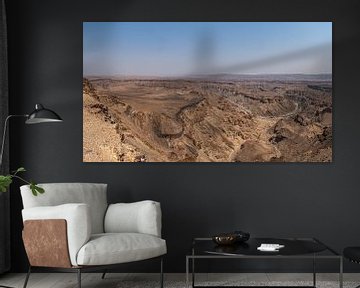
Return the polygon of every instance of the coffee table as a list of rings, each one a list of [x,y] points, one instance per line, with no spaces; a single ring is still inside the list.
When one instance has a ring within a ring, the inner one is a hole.
[[[220,246],[214,243],[211,238],[194,238],[193,241],[191,251],[186,257],[186,287],[189,287],[189,272],[191,267],[191,272],[192,278],[190,287],[206,287],[204,286],[195,285],[195,260],[208,259],[216,260],[223,259],[256,259],[260,260],[273,259],[291,259],[300,260],[305,259],[312,260],[313,278],[313,285],[309,286],[292,286],[295,287],[311,287],[316,288],[316,261],[321,259],[336,260],[339,262],[339,287],[343,288],[343,260],[342,256],[325,244],[314,238],[250,238],[247,242],[228,246]],[[286,246],[277,252],[264,252],[257,250],[261,243],[267,243],[280,244]],[[232,287],[249,287],[247,286],[230,286]],[[221,286],[224,287],[230,287],[228,286]]]

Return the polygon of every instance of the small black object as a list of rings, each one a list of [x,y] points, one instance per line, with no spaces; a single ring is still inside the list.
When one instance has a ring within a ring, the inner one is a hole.
[[[348,259],[352,262],[354,262],[360,264],[360,247],[348,247],[344,249],[343,253],[344,257]]]
[[[232,233],[236,235],[236,242],[245,242],[250,239],[250,234],[248,232],[240,231],[235,231]]]

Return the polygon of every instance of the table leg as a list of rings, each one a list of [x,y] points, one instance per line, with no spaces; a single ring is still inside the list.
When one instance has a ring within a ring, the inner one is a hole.
[[[192,287],[194,288],[195,286],[195,258],[192,258]]]
[[[192,257],[193,255],[192,260],[192,287],[194,288],[195,286],[195,259],[194,255],[195,255],[194,245],[192,251]]]
[[[189,286],[189,259],[190,258],[186,257],[186,288],[190,287]]]
[[[316,257],[314,253],[313,260],[313,286],[316,287]]]
[[[343,288],[343,257],[340,257],[340,269],[339,273],[340,271],[339,276],[339,287],[342,288]]]

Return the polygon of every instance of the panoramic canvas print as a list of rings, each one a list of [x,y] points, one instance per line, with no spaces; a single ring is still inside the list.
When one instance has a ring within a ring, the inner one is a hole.
[[[332,22],[83,22],[83,162],[332,162]]]

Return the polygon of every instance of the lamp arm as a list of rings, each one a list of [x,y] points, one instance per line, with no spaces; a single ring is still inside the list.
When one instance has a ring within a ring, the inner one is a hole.
[[[0,154],[0,169],[2,165],[2,164],[4,149],[6,138],[7,129],[8,123],[11,118],[18,117],[23,117],[25,118],[29,116],[27,114],[23,114],[21,115],[8,115],[5,120],[4,124],[4,128],[3,133],[2,142]]]

